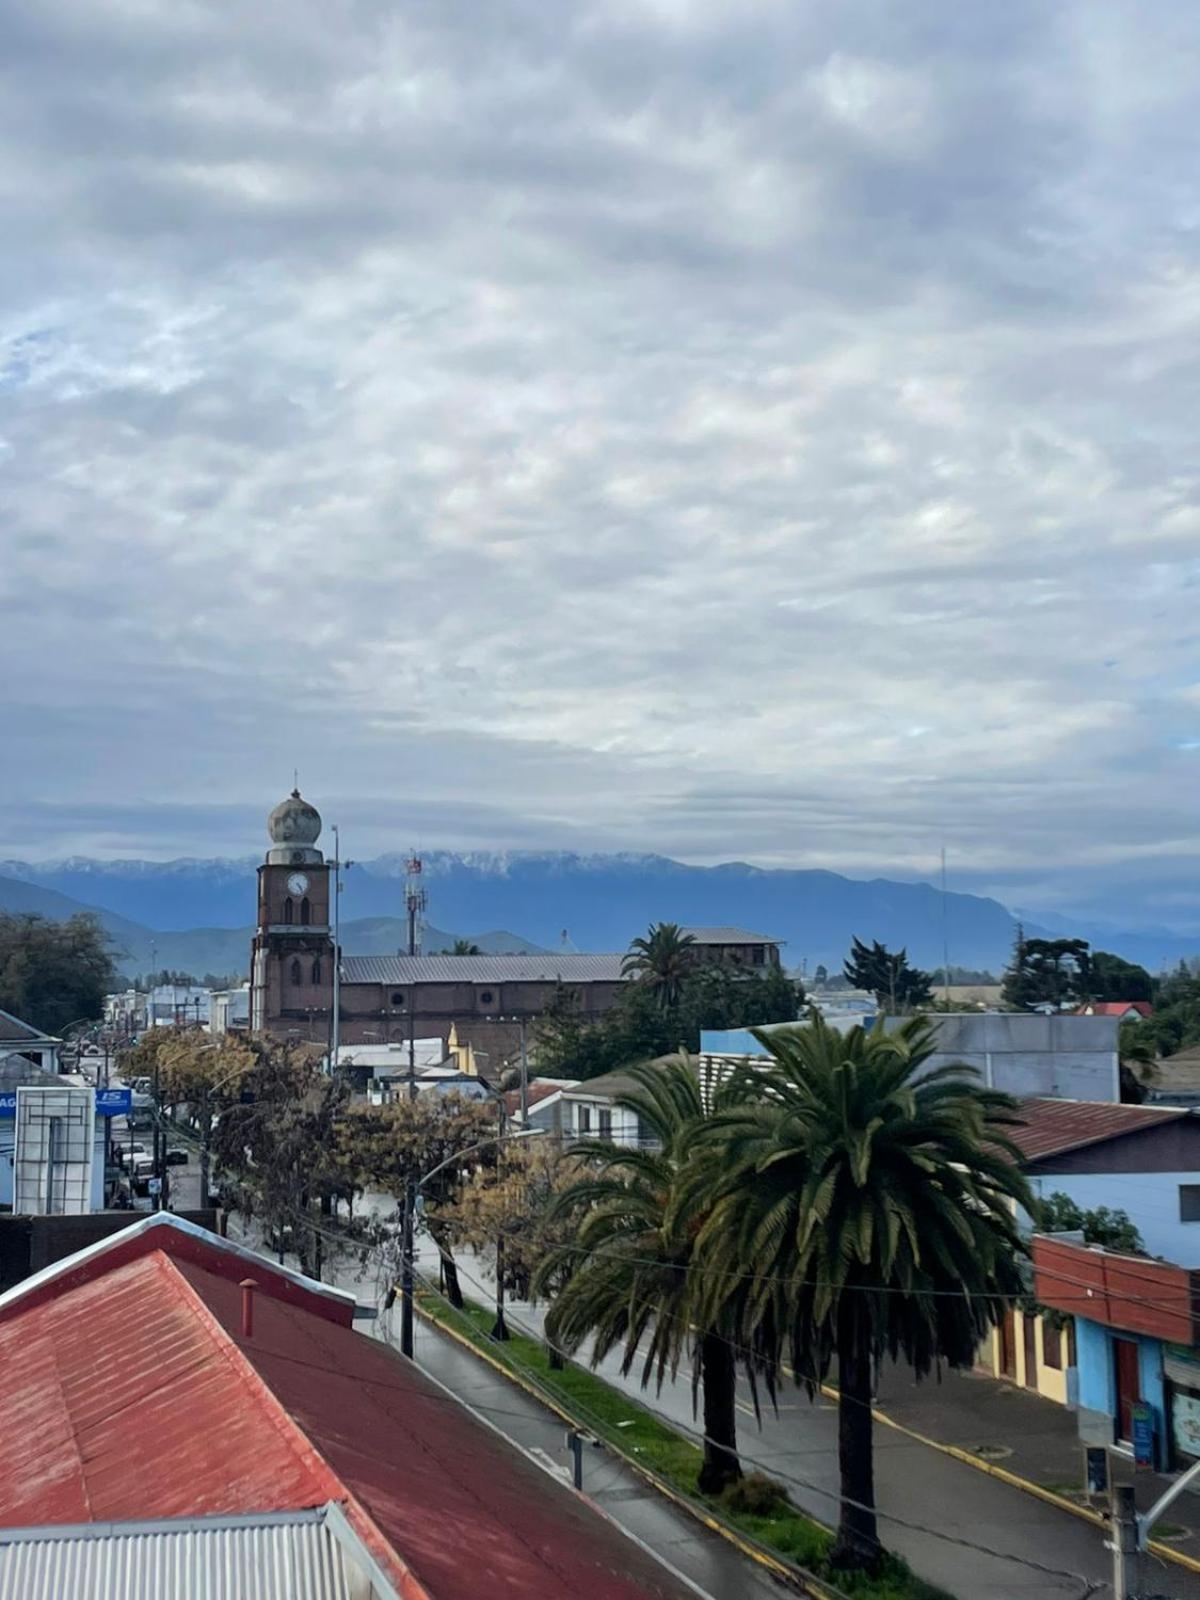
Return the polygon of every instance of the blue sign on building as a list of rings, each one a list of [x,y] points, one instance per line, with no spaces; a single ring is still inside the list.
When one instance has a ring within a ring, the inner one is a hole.
[[[129,1114],[132,1108],[132,1090],[128,1087],[100,1089],[96,1090],[96,1110],[98,1114],[108,1117]]]
[[[1134,1457],[1136,1466],[1154,1467],[1154,1446],[1155,1436],[1153,1408],[1146,1402],[1139,1401],[1132,1404],[1131,1411]]]
[[[96,1113],[106,1117],[130,1114],[132,1106],[132,1091],[128,1088],[115,1088],[111,1089],[97,1089],[96,1094]],[[15,1118],[17,1106],[17,1093],[13,1091],[0,1094],[0,1119]]]

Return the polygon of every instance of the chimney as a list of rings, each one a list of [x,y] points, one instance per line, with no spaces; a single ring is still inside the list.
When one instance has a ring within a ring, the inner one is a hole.
[[[240,1283],[242,1297],[241,1302],[241,1334],[244,1339],[251,1339],[253,1332],[253,1309],[254,1291],[257,1286],[255,1279],[247,1278]]]

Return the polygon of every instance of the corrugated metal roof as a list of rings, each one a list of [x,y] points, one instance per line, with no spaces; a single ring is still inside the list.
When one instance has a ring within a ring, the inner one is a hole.
[[[689,925],[679,928],[682,934],[691,936],[696,943],[706,945],[781,944],[785,942],[776,937],[754,932],[735,926],[693,926]]]
[[[1037,1161],[1177,1120],[1190,1113],[1184,1108],[1138,1106],[1127,1104],[1046,1099],[1028,1099],[1021,1102],[1018,1113],[1024,1125],[1006,1130],[1027,1161]]]
[[[686,1600],[686,1588],[575,1495],[469,1413],[452,1395],[387,1346],[330,1317],[317,1293],[306,1296],[263,1261],[250,1338],[241,1336],[242,1256],[172,1219],[136,1240],[149,1253],[125,1259],[121,1235],[104,1250],[83,1253],[25,1295],[0,1301],[0,1438],[0,1525],[111,1521],[330,1506],[391,1585],[418,1600],[478,1600],[483,1573],[491,1600]],[[154,1594],[121,1594],[116,1600],[158,1600],[174,1592],[169,1584]]]
[[[362,1593],[361,1583],[319,1511],[285,1518],[231,1522],[226,1520],[86,1525],[67,1528],[0,1531],[0,1600],[188,1600],[353,1600]]]
[[[538,955],[426,956],[344,956],[341,965],[342,982],[350,984],[472,983],[497,986],[507,982],[613,982],[621,980],[621,954],[548,954]]]
[[[286,1429],[271,1399],[230,1356],[228,1341],[198,1304],[173,1262],[158,1249],[94,1276],[0,1322],[0,1368],[6,1375],[0,1390],[0,1519],[8,1526],[297,1509],[338,1497],[338,1482],[302,1437]]]

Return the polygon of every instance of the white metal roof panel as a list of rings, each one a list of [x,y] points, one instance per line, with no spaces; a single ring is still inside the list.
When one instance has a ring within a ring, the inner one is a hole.
[[[115,1524],[0,1531],[0,1600],[174,1600],[357,1600],[368,1590],[328,1528],[320,1510],[311,1514],[267,1516],[257,1519],[185,1519],[177,1523]]]

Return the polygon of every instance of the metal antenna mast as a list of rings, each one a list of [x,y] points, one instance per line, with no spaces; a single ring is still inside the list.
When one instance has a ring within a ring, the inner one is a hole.
[[[428,902],[427,893],[421,884],[423,865],[421,858],[414,852],[407,861],[406,872],[405,901],[408,929],[408,956],[417,956],[420,952],[421,919]]]

